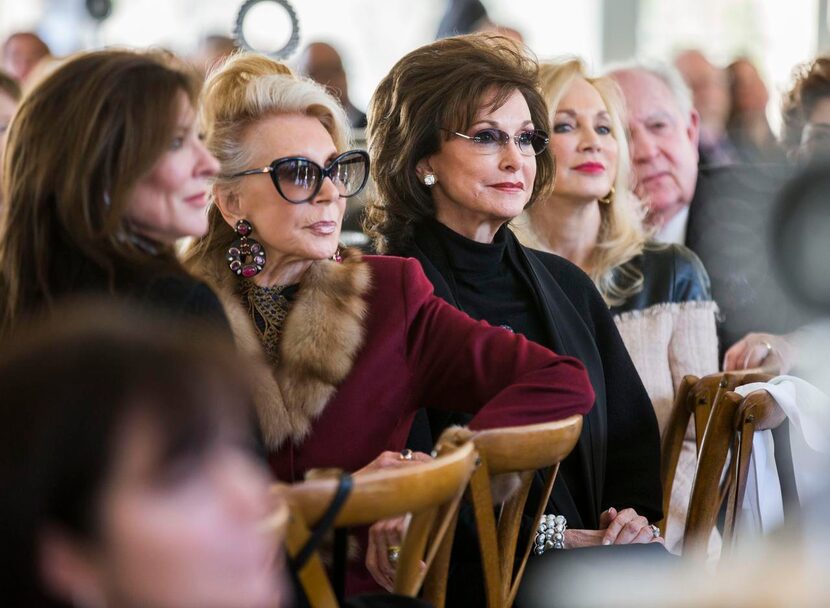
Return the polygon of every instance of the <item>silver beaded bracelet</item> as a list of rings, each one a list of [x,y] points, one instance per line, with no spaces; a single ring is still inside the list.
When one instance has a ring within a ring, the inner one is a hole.
[[[534,546],[534,551],[535,555],[541,555],[551,549],[564,549],[564,545],[565,531],[567,527],[567,521],[565,517],[561,515],[545,514],[542,517],[538,526]]]

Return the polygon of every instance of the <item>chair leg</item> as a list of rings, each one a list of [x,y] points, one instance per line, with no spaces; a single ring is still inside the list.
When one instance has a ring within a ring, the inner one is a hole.
[[[453,544],[456,528],[457,518],[453,517],[448,525],[443,538],[426,575],[423,590],[423,599],[436,608],[444,608],[446,602],[447,580]]]
[[[518,593],[519,588],[535,539],[533,534],[531,533],[527,541],[524,551],[523,557],[511,585],[507,598],[507,605],[512,606]],[[534,522],[540,521],[542,515],[547,505],[559,468],[559,463],[548,470],[543,492],[534,515]]]
[[[338,608],[338,603],[334,591],[331,586],[324,566],[318,553],[314,552],[303,567],[296,573],[301,585],[312,608]],[[310,532],[304,521],[293,510],[289,518],[285,544],[290,558],[294,557],[300,552],[307,542],[310,536]]]
[[[420,571],[420,563],[424,555],[429,533],[433,526],[438,511],[436,507],[413,516],[408,528],[396,569],[394,584],[394,593],[414,597],[420,589],[424,574]]]
[[[503,608],[505,605],[500,594],[501,588],[495,518],[489,479],[489,472],[483,457],[481,464],[476,470],[471,478],[469,486],[470,496],[473,503],[481,554],[488,608]]]

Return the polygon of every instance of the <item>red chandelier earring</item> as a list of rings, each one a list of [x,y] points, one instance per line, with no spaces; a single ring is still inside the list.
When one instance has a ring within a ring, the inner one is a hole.
[[[253,231],[251,223],[243,219],[237,222],[235,230],[239,237],[231,243],[226,258],[230,270],[237,275],[247,278],[252,278],[261,272],[266,262],[266,253],[261,244],[253,238],[249,238]]]

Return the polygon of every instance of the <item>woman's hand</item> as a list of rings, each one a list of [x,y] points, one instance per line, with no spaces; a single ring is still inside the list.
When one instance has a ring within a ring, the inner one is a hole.
[[[393,591],[395,572],[395,565],[390,559],[390,553],[400,552],[410,516],[405,515],[398,517],[380,521],[372,525],[369,530],[369,540],[366,557],[366,566],[375,581],[388,591]],[[353,476],[359,476],[364,473],[428,462],[433,460],[429,454],[404,449],[402,452],[384,451],[369,464],[355,472]]]
[[[404,450],[400,452],[390,451],[384,451],[370,463],[353,473],[353,476],[358,476],[365,473],[391,468],[397,468],[401,466],[406,466],[411,464],[429,462],[433,460],[431,456],[425,453],[408,450]],[[404,458],[404,453],[408,456]]]
[[[725,372],[762,367],[769,372],[780,374],[784,374],[789,372],[794,363],[795,351],[787,336],[783,336],[764,333],[749,333],[727,350],[724,357],[723,368]]]
[[[634,509],[628,508],[618,512],[615,508],[610,508],[601,514],[600,521],[600,526],[605,532],[602,539],[602,545],[619,544],[641,544],[653,542],[662,542],[662,538],[654,536],[653,530],[647,519],[637,513]]]
[[[654,537],[652,528],[646,518],[637,514],[635,510],[629,508],[618,512],[615,508],[611,508],[600,515],[600,530],[570,529],[565,530],[565,549],[614,544],[635,544],[657,542],[663,543],[664,539],[660,537]]]
[[[408,523],[409,516],[402,516],[380,521],[371,526],[369,530],[369,540],[366,558],[366,566],[375,581],[388,591],[393,591],[396,564],[390,559],[390,554],[400,552]]]

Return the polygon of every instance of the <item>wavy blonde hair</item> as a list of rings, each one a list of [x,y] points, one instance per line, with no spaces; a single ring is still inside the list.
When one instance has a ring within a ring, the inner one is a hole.
[[[609,306],[618,305],[642,289],[643,277],[641,272],[627,263],[643,251],[648,236],[643,225],[644,206],[631,189],[632,175],[629,148],[625,127],[625,108],[622,95],[616,83],[609,77],[590,77],[583,62],[575,57],[559,61],[540,64],[539,87],[549,107],[549,122],[551,126],[560,101],[575,78],[583,78],[597,90],[608,111],[612,134],[618,146],[617,163],[617,173],[614,182],[615,193],[611,204],[600,204],[601,223],[596,244],[588,260],[589,273]],[[545,249],[544,242],[534,230],[530,215],[526,215],[524,226],[520,223],[517,232],[524,243],[531,247]],[[540,201],[533,213],[544,212],[546,201]]]
[[[315,117],[329,133],[338,151],[346,151],[350,141],[350,130],[345,112],[339,102],[320,85],[308,79],[297,76],[284,64],[255,53],[240,52],[232,55],[208,74],[204,87],[200,117],[209,151],[220,161],[220,171],[214,181],[214,190],[219,189],[229,196],[236,196],[241,177],[230,177],[249,168],[252,161],[251,151],[247,145],[247,133],[263,118],[281,114],[301,114]],[[236,236],[235,232],[228,226],[215,203],[215,192],[210,195],[214,203],[208,212],[209,228],[205,236],[197,240],[191,245],[186,254],[189,264],[204,256],[223,255]]]

